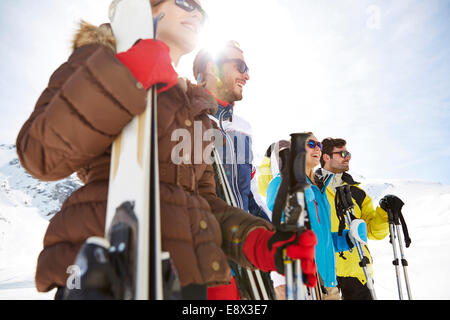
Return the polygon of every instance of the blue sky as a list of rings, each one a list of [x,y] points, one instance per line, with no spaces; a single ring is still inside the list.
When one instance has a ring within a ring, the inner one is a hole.
[[[251,79],[244,91],[244,100],[236,104],[236,112],[249,120],[253,125],[255,155],[259,160],[270,142],[288,137],[290,132],[313,131],[319,139],[331,136],[345,138],[353,155],[351,169],[368,178],[425,180],[450,184],[450,58],[450,2],[446,0],[399,0],[395,1],[367,0],[265,0],[255,1],[233,0],[203,0],[211,18],[201,45],[212,45],[228,39],[235,39],[240,42],[251,71]],[[19,0],[1,0],[0,5],[0,110],[0,143],[13,143],[20,127],[31,112],[50,75],[70,55],[70,41],[80,18],[98,24],[106,21],[109,0],[43,0],[39,1]],[[189,77],[194,53],[183,60],[178,69],[180,74]]]

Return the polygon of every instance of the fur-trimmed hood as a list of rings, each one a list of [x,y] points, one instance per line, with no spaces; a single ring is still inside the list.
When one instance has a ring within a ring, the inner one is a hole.
[[[73,51],[83,46],[91,44],[101,44],[110,48],[116,53],[116,40],[113,34],[110,23],[106,23],[99,26],[95,26],[87,22],[82,20],[78,29],[72,42],[72,47]],[[208,94],[202,87],[192,83],[188,80],[184,78],[179,78],[178,83],[184,92],[186,92],[192,100],[196,114],[200,113],[202,109],[208,109],[208,113],[215,114],[217,110],[217,103],[213,97]]]
[[[96,43],[105,45],[110,48],[116,53],[116,40],[113,34],[110,24],[103,24],[98,27],[86,22],[82,20],[78,29],[72,42],[72,47],[73,51],[83,46]]]

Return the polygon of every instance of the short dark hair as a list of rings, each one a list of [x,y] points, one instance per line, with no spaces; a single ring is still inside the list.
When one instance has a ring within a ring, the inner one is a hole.
[[[326,154],[332,157],[332,153],[335,147],[342,147],[346,145],[346,141],[344,139],[340,138],[336,138],[336,139],[329,137],[330,138],[325,138],[322,142],[322,154],[320,159],[321,167],[325,167],[325,162],[322,155]]]

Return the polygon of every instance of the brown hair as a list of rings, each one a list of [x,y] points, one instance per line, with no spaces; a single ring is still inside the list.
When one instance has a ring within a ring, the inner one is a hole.
[[[325,154],[332,156],[332,153],[335,147],[342,147],[346,145],[346,141],[344,139],[338,138],[335,139],[330,137],[329,138],[325,138],[322,142],[322,153],[320,161],[322,167],[324,167],[325,163],[323,156]]]

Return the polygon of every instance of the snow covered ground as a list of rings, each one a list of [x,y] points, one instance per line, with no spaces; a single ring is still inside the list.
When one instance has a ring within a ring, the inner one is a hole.
[[[35,180],[21,167],[14,146],[8,145],[0,145],[0,300],[7,299],[53,299],[54,292],[43,294],[37,292],[34,281],[34,273],[38,255],[42,248],[43,238],[51,215],[57,211],[66,197],[74,190],[80,186],[80,182],[73,177],[61,181],[48,183]]]
[[[42,239],[47,227],[48,222],[39,215],[37,209],[18,205],[11,201],[2,193],[0,193],[0,300],[9,299],[51,299],[53,294],[39,294],[36,290],[34,282],[34,272],[38,255],[42,247]]]
[[[0,145],[0,299],[53,299],[55,292],[43,294],[37,292],[34,283],[34,274],[38,255],[42,248],[42,240],[48,224],[47,212],[54,212],[68,194],[79,186],[79,182],[72,178],[62,182],[44,183],[35,180],[21,168],[13,146]],[[450,192],[450,186],[441,184],[415,181],[389,180],[369,180],[358,177],[363,183],[363,187],[373,199],[375,204],[386,194],[394,194],[400,197],[405,203],[403,211],[412,241],[411,245],[406,251],[406,256],[409,263],[408,271],[414,299],[450,299],[450,294],[447,289],[450,285],[450,277],[448,273],[450,262]],[[374,259],[375,287],[379,299],[398,300],[398,296],[393,259],[392,247],[387,238],[381,241],[369,241],[370,250]]]

